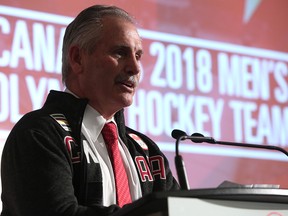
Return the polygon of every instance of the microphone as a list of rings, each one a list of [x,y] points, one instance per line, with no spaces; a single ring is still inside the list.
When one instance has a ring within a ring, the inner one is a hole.
[[[203,135],[199,133],[194,133],[190,136],[186,136],[186,138],[196,143],[200,143],[205,142],[212,144],[216,144],[225,145],[242,147],[251,148],[255,148],[262,149],[279,151],[283,153],[287,156],[288,156],[288,152],[284,149],[280,147],[271,145],[261,145],[244,143],[234,142],[220,141],[216,141],[214,138],[210,137],[206,137]]]
[[[183,131],[178,129],[174,129],[171,133],[171,136],[175,139],[177,139],[181,137],[181,136],[184,137],[188,135]]]
[[[180,140],[184,140],[189,138],[188,137],[187,134],[183,131],[176,129],[175,129],[171,132],[171,136],[176,139],[176,145],[175,143],[176,148],[175,152],[176,152],[175,158],[174,160],[178,179],[181,189],[189,190],[189,184],[186,171],[185,165],[184,161],[182,157],[179,153],[179,144]]]
[[[200,133],[194,133],[190,136],[189,136],[183,131],[178,129],[174,129],[171,133],[171,136],[176,139],[176,149],[175,164],[179,183],[182,189],[189,189],[189,185],[188,181],[184,162],[182,157],[179,153],[179,144],[180,140],[184,140],[188,139],[196,143],[200,143],[204,142],[212,144],[216,144],[234,146],[250,148],[254,148],[279,151],[283,153],[287,156],[288,156],[288,152],[284,149],[280,147],[271,145],[263,145],[251,144],[235,142],[217,141],[212,137],[206,137]]]

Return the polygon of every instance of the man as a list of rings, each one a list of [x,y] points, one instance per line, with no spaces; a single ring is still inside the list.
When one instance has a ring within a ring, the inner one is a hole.
[[[4,147],[1,166],[3,211],[1,216],[39,216],[46,215],[57,216],[108,215],[116,211],[121,207],[138,199],[146,194],[158,191],[174,190],[179,188],[168,165],[168,161],[153,141],[144,135],[125,126],[123,108],[131,105],[140,74],[140,61],[142,53],[142,44],[133,19],[122,9],[111,6],[96,5],[88,8],[81,12],[67,28],[63,42],[63,65],[62,69],[63,81],[67,88],[64,92],[51,91],[43,107],[39,110],[26,114],[13,128]],[[118,141],[113,140],[119,154],[117,160],[109,144],[113,133],[118,135]],[[107,127],[113,126],[114,133],[105,131]],[[116,168],[120,163],[122,167],[119,173]],[[119,181],[122,177],[127,180]],[[124,182],[125,186],[118,186]]]

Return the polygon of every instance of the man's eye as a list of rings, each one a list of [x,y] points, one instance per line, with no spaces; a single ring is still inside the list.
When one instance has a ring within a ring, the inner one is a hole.
[[[142,55],[140,54],[136,54],[136,58],[137,60],[141,60]]]
[[[125,51],[121,50],[117,50],[119,51],[116,51],[116,55],[119,57],[125,57],[127,55]]]

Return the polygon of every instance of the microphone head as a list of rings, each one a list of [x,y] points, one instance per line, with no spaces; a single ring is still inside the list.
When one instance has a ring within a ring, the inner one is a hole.
[[[187,134],[183,131],[178,129],[175,129],[171,132],[171,136],[175,139],[177,139],[181,137],[182,136],[187,136]]]
[[[190,136],[204,137],[204,135],[200,133],[196,133],[198,132],[194,133]]]
[[[196,133],[198,132],[194,133],[190,136],[193,137],[204,137],[204,135],[200,133]],[[193,142],[197,143],[201,143],[204,141],[198,140],[194,139],[196,140],[194,140],[193,138]]]
[[[194,137],[193,142],[198,143],[206,142],[209,143],[214,144],[217,142],[213,139],[215,138],[209,137],[205,137],[203,134],[199,133],[195,132],[197,133],[194,133],[190,136],[193,137]]]

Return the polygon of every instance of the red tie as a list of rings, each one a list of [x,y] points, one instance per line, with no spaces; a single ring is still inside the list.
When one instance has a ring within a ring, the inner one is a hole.
[[[118,146],[118,141],[117,130],[116,125],[112,122],[108,122],[110,123],[105,124],[103,129],[102,130],[102,134],[106,144],[109,153],[113,168],[114,172],[116,188],[117,198],[117,204],[121,207],[126,204],[131,202],[131,198],[127,175],[124,166],[120,153]]]

